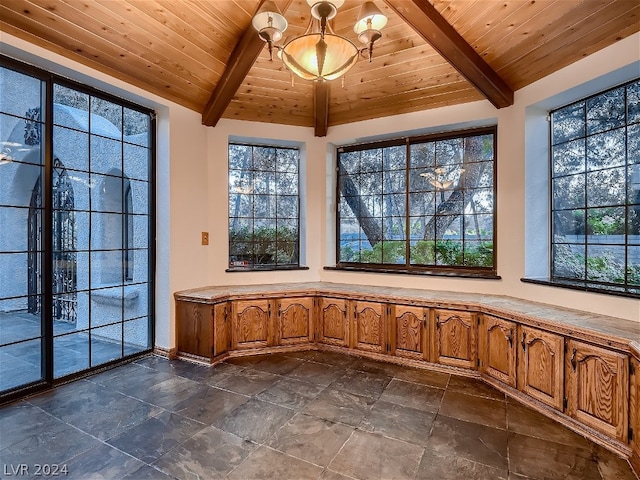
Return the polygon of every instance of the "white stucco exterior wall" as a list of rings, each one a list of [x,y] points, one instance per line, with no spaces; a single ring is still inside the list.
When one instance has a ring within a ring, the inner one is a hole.
[[[171,349],[175,344],[173,292],[208,285],[311,281],[321,281],[501,294],[605,314],[640,322],[640,300],[522,283],[526,270],[525,120],[528,108],[556,95],[640,61],[640,33],[631,36],[517,92],[514,106],[498,110],[486,101],[331,127],[326,138],[313,137],[314,129],[222,119],[214,129],[202,126],[199,114],[0,31],[0,49],[2,53],[85,83],[156,110],[158,117],[156,232],[157,257],[156,280],[156,346]],[[344,272],[322,269],[335,263],[335,146],[378,137],[392,138],[403,133],[492,124],[498,124],[498,185],[497,204],[498,270],[501,280],[460,279],[455,278]],[[228,263],[227,146],[230,138],[237,140],[257,139],[272,142],[294,142],[302,147],[305,200],[301,213],[304,219],[303,263],[310,269],[278,272],[225,272]],[[199,245],[202,230],[210,233],[210,246]]]

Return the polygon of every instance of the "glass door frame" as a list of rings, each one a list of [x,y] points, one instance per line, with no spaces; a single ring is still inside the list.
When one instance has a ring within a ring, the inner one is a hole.
[[[13,387],[0,392],[0,405],[78,378],[84,377],[101,370],[128,362],[136,358],[149,354],[154,349],[155,329],[155,273],[156,255],[155,234],[156,204],[156,115],[152,110],[107,93],[0,54],[0,66],[37,79],[41,81],[41,133],[40,140],[41,170],[40,193],[42,201],[41,242],[38,261],[41,267],[40,284],[40,299],[41,305],[40,320],[41,328],[40,332],[41,354],[40,379]],[[54,160],[53,143],[54,121],[54,84],[62,85],[96,97],[109,99],[125,108],[131,109],[149,115],[149,151],[148,208],[148,261],[147,276],[148,300],[147,349],[127,355],[123,353],[122,357],[63,376],[55,379],[54,374],[53,276],[53,192]]]

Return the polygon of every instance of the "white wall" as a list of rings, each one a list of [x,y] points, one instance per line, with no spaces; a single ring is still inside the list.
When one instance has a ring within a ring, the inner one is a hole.
[[[209,204],[211,208],[208,218],[211,236],[209,248],[211,255],[208,262],[209,285],[229,285],[309,281],[319,281],[323,263],[319,241],[322,237],[322,211],[319,204],[323,197],[322,183],[317,179],[323,179],[325,174],[325,160],[323,153],[326,143],[325,139],[315,137],[311,128],[222,119],[215,128],[208,129],[209,183]],[[306,208],[301,208],[306,244],[301,246],[301,264],[308,266],[308,270],[245,272],[225,272],[228,266],[228,146],[230,136],[234,141],[263,142],[287,145],[295,144],[301,148],[301,191],[305,193]]]
[[[314,138],[313,129],[222,119],[215,128],[203,127],[199,114],[2,32],[0,47],[1,52],[155,109],[158,114],[157,210],[156,345],[168,349],[175,345],[173,292],[208,285],[312,281],[323,281],[502,294],[611,315],[640,322],[640,300],[521,283],[525,274],[525,115],[528,107],[603,75],[640,60],[640,34],[629,37],[517,92],[513,107],[497,110],[486,101],[331,127],[326,138]],[[323,266],[335,264],[335,227],[333,221],[335,206],[335,145],[420,131],[437,131],[449,128],[493,124],[498,123],[498,187],[497,202],[498,270],[501,280],[462,279],[408,275],[370,274],[324,270]],[[225,272],[228,260],[227,147],[229,137],[299,143],[303,150],[307,207],[301,212],[305,219],[305,244],[302,248],[304,264],[310,269],[278,272]],[[200,246],[201,231],[210,232],[210,246]]]

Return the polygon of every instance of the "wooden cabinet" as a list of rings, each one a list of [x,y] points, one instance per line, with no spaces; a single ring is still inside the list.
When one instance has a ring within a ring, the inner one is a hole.
[[[518,331],[517,388],[524,393],[560,411],[563,411],[564,385],[564,337],[526,326],[520,325]]]
[[[629,434],[632,453],[630,461],[636,472],[640,475],[640,350],[637,357],[633,356],[630,359],[630,388],[629,417],[630,429]]]
[[[228,352],[230,346],[229,342],[230,324],[228,320],[228,306],[227,302],[218,303],[213,305],[186,301],[176,301],[176,324],[177,348],[179,353],[210,360]]]
[[[319,327],[319,341],[326,344],[344,347],[349,347],[350,343],[348,305],[348,300],[323,297],[319,299],[318,315]]]
[[[568,339],[565,360],[565,371],[567,406],[565,413],[584,424],[614,438],[626,443],[628,432],[629,370],[629,358],[623,354],[574,340]]]
[[[273,326],[271,320],[272,300],[237,300],[232,302],[232,345],[234,349],[247,349],[262,348],[271,346],[275,343],[274,338]]]
[[[353,301],[353,315],[352,326],[351,347],[360,350],[377,353],[386,353],[387,349],[387,336],[386,305],[381,303],[369,302]]]
[[[429,360],[428,331],[428,308],[400,305],[393,305],[390,309],[389,321],[390,345],[390,353],[396,356],[418,360]]]
[[[480,371],[487,375],[512,387],[516,388],[516,356],[515,337],[517,333],[515,323],[489,315],[482,315],[479,327],[479,345]]]
[[[176,326],[177,346],[178,352],[185,353],[196,356],[206,358],[211,358],[212,354],[213,324],[213,316],[211,312],[211,305],[192,302],[178,301],[176,304]]]
[[[277,301],[278,307],[277,336],[277,344],[282,345],[292,345],[304,343],[310,343],[314,341],[314,302],[313,298],[305,297],[301,298],[280,299]]]
[[[435,329],[432,360],[436,363],[465,368],[477,368],[477,325],[476,314],[464,311],[435,309],[434,313],[435,317]]]

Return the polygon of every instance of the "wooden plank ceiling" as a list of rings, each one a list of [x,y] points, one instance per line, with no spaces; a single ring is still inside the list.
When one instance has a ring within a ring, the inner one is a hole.
[[[382,39],[375,43],[373,62],[362,59],[341,79],[320,86],[297,78],[292,82],[291,75],[277,58],[270,62],[267,50],[250,24],[261,0],[7,0],[0,3],[0,30],[44,47],[203,114],[203,124],[215,125],[220,117],[313,127],[320,137],[333,125],[470,102],[486,98],[499,108],[511,104],[514,91],[640,30],[640,2],[636,0],[428,0],[374,0],[388,18]],[[276,0],[290,23],[284,39],[305,33],[311,12],[306,0]],[[352,28],[363,0],[346,0],[332,24],[335,32],[358,43]]]

